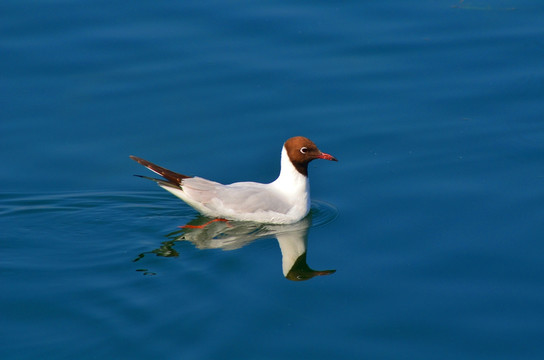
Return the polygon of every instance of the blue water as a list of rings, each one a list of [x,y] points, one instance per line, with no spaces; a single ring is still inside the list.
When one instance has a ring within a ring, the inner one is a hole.
[[[0,174],[0,310],[0,359],[537,359],[544,358],[544,73],[544,6],[537,1],[374,1],[370,2],[200,1],[114,1],[8,0],[0,3],[0,151],[3,159]],[[314,161],[310,168],[313,201],[311,217],[294,229],[211,223],[209,232],[179,227],[209,221],[165,191],[133,174],[150,174],[127,157],[132,153],[177,171],[225,182],[248,180],[267,182],[277,177],[281,147],[286,138],[304,134],[340,162]],[[285,277],[279,237],[288,233],[305,249],[309,268],[337,272],[303,281],[291,281]]]

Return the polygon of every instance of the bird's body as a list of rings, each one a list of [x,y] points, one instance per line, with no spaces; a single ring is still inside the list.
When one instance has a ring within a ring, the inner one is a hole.
[[[312,160],[318,158],[337,161],[335,158],[318,150],[314,143],[304,137],[296,137],[288,140],[284,145],[281,158],[281,169],[280,174],[276,180],[267,184],[252,182],[238,182],[226,185],[199,177],[191,177],[173,172],[137,157],[131,156],[131,158],[167,179],[165,180],[154,179],[160,186],[181,199],[198,211],[206,216],[243,221],[252,221],[264,223],[287,224],[299,221],[308,214],[310,207],[309,181],[307,171],[307,164]]]

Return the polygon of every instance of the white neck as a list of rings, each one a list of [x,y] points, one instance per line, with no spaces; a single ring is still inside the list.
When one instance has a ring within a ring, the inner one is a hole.
[[[298,172],[290,160],[285,148],[284,146],[282,150],[281,161],[281,170],[278,178],[272,183],[282,189],[282,193],[283,192],[295,195],[302,194],[309,194],[309,182],[308,177]]]
[[[282,268],[284,276],[286,276],[292,268],[296,261],[300,256],[306,252],[306,240],[303,234],[282,234],[277,236],[278,243],[279,243],[282,255]]]

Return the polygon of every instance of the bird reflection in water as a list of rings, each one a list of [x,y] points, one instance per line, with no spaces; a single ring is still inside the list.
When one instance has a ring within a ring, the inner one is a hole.
[[[198,216],[180,229],[168,235],[171,240],[163,242],[160,247],[152,251],[140,254],[134,261],[138,261],[147,254],[152,253],[160,256],[175,257],[179,255],[174,246],[177,241],[190,241],[197,249],[212,249],[233,250],[238,249],[258,239],[269,238],[276,238],[279,244],[282,256],[282,267],[284,276],[289,280],[298,281],[307,280],[316,276],[329,275],[335,272],[335,270],[312,270],[307,263],[307,245],[308,231],[311,224],[311,213],[306,218],[294,224],[283,225],[228,221],[221,219],[212,219],[202,216]],[[154,273],[146,272],[146,274],[153,275]]]

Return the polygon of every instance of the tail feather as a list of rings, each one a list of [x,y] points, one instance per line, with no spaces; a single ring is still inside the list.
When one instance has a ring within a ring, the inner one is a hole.
[[[135,161],[146,167],[150,170],[161,176],[166,179],[168,183],[179,187],[184,179],[192,177],[186,175],[180,174],[159,166],[141,158],[131,155],[130,158]],[[140,176],[142,177],[150,179],[160,183],[165,181],[157,179],[149,178],[144,176]]]
[[[178,189],[179,191],[180,187],[181,186],[173,184],[172,182],[162,179],[155,178],[141,175],[133,175],[140,178],[142,178],[156,182],[159,186],[166,188],[166,187]]]

